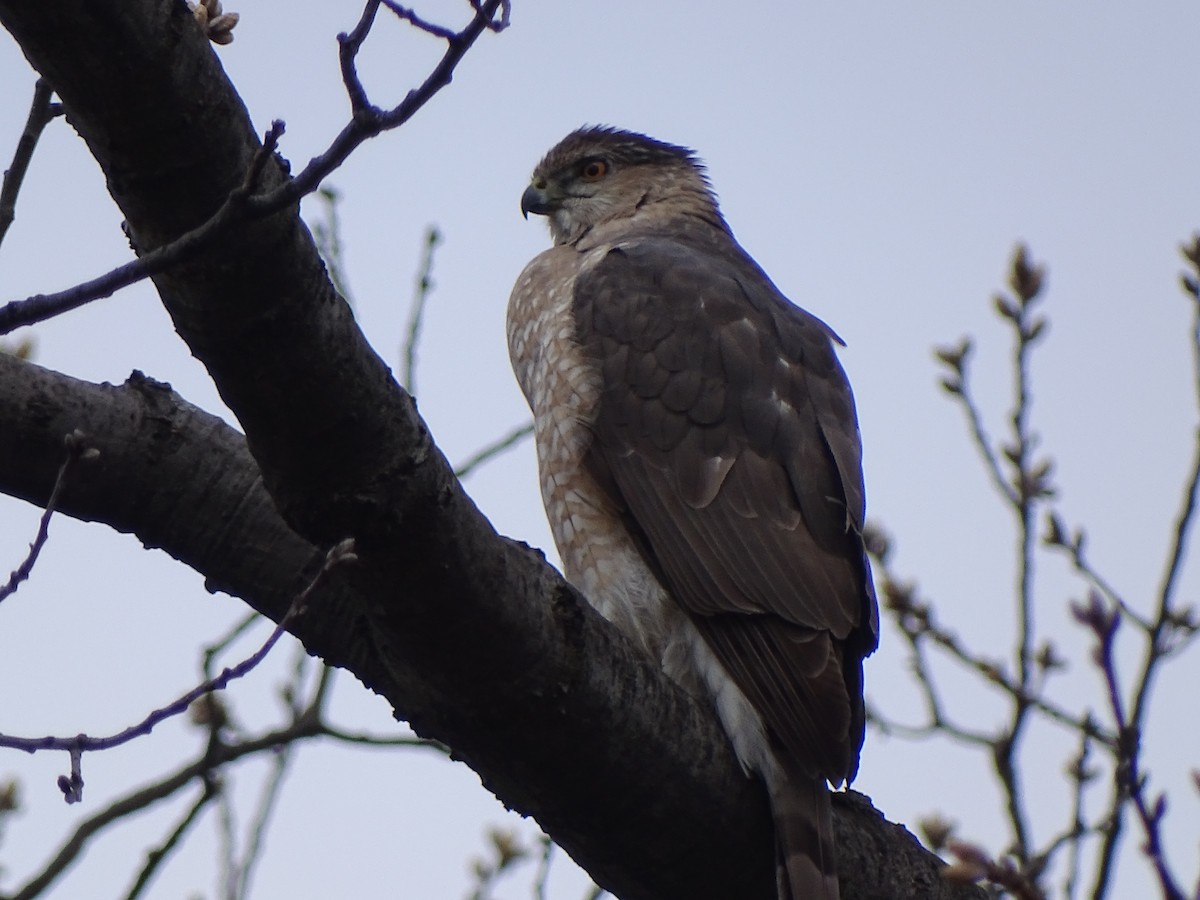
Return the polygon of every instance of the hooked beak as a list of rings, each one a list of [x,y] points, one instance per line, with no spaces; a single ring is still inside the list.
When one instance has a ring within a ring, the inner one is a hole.
[[[541,188],[535,183],[526,188],[521,199],[521,212],[526,220],[531,212],[536,215],[548,215],[554,207],[547,188],[543,182]]]

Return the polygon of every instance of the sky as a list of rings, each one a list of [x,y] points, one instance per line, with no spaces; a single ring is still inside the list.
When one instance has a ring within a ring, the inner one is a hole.
[[[697,149],[737,237],[787,295],[840,332],[863,435],[868,515],[893,534],[895,569],[918,583],[944,623],[985,656],[1012,658],[1015,530],[970,448],[960,411],[939,388],[932,347],[975,336],[974,380],[990,433],[1003,434],[1010,402],[1009,337],[990,310],[1018,240],[1048,266],[1044,311],[1051,324],[1033,359],[1034,427],[1054,466],[1062,519],[1087,528],[1089,557],[1137,608],[1151,608],[1198,425],[1187,301],[1178,289],[1179,244],[1200,227],[1200,86],[1194,66],[1199,7],[1183,1],[1079,6],[1020,3],[826,4],[681,2],[588,4],[514,1],[511,29],[482,39],[458,69],[454,82],[408,125],[362,146],[327,182],[339,191],[346,273],[361,328],[396,370],[425,228],[441,230],[414,394],[439,446],[455,462],[528,416],[507,361],[503,310],[516,273],[549,242],[541,221],[521,221],[518,202],[535,162],[563,135],[585,122],[618,125]],[[246,610],[238,600],[205,593],[200,576],[128,537],[59,517],[33,579],[0,607],[0,732],[27,736],[115,732],[196,683],[200,647],[220,637]],[[300,749],[251,896],[461,898],[471,891],[470,858],[485,851],[487,827],[536,828],[503,810],[468,769],[425,753],[314,746]],[[232,46],[214,48],[261,133],[276,117],[288,123],[280,151],[298,168],[330,142],[347,117],[334,37],[358,20],[356,4],[229,0],[241,17]],[[98,167],[62,119],[43,136],[0,256],[0,302],[67,287],[126,261],[130,254]],[[32,329],[36,362],[83,379],[121,383],[134,368],[173,385],[189,401],[227,416],[205,373],[178,336],[146,283]],[[178,721],[129,747],[84,758],[85,804],[67,808],[54,785],[62,755],[0,753],[0,777],[20,780],[23,802],[0,842],[0,892],[41,867],[69,827],[202,745],[203,733]],[[916,743],[869,732],[857,784],[891,820],[909,823],[938,810],[989,849],[1003,849],[1002,809],[984,757],[940,740]],[[1194,647],[1158,680],[1144,748],[1153,788],[1170,793],[1167,852],[1184,884],[1195,885],[1200,802],[1188,773],[1200,764],[1194,697],[1200,654]],[[1058,556],[1040,560],[1036,625],[1071,662],[1051,693],[1071,709],[1100,704],[1099,680],[1067,605],[1085,590]],[[465,487],[499,531],[552,552],[528,443],[469,477]],[[177,802],[104,835],[48,897],[122,896],[143,856],[185,808]],[[436,63],[442,46],[394,21],[380,21],[360,64],[372,101],[390,107]],[[1064,767],[1074,743],[1058,729],[1038,725],[1027,734],[1026,789],[1037,843],[1066,823]],[[149,890],[151,898],[215,897],[218,830],[212,814]],[[901,639],[885,624],[880,651],[866,665],[868,700],[899,721],[921,719]],[[236,717],[249,727],[280,721],[277,686],[294,664],[294,642],[228,693]],[[35,78],[10,38],[0,39],[0,161],[11,158]],[[386,704],[343,674],[335,686],[334,720],[353,730],[402,734]],[[986,728],[1002,720],[1003,705],[960,670],[938,668],[947,701],[961,721]],[[0,567],[15,567],[36,530],[37,508],[0,497]],[[1152,884],[1131,830],[1113,897],[1147,896]],[[561,859],[551,872],[551,900],[583,897],[587,879]],[[261,764],[231,773],[241,816],[248,817],[266,770]],[[421,4],[425,18],[458,25],[469,13],[465,0]],[[530,897],[531,865],[497,887],[496,898]],[[1181,596],[1193,603],[1200,579],[1187,567]],[[231,655],[248,654],[267,634],[261,625]],[[1121,674],[1131,676],[1136,657],[1122,644]]]

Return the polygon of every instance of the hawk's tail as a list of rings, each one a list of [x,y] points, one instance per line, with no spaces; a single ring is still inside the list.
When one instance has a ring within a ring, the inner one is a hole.
[[[776,834],[777,878],[779,900],[839,900],[839,893],[830,795],[823,781],[794,772],[782,772],[777,784],[769,786]]]

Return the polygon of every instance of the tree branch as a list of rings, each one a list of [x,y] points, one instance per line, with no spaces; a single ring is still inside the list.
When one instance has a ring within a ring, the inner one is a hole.
[[[332,583],[333,598],[317,600],[329,633],[299,621],[296,632],[330,661],[346,666],[386,697],[417,733],[446,742],[508,806],[529,813],[602,884],[627,900],[707,896],[774,897],[773,835],[763,788],[743,776],[710,708],[688,697],[585,604],[535,552],[497,535],[462,490],[409,399],[365,340],[326,277],[308,231],[290,208],[223,232],[209,253],[161,273],[154,280],[179,333],[204,365],[245,430],[257,469],[227,429],[195,434],[204,417],[156,386],[80,387],[109,401],[92,435],[125,427],[112,408],[128,403],[143,413],[149,392],[192,428],[165,432],[160,422],[131,421],[147,430],[129,449],[99,447],[121,461],[141,452],[153,461],[119,486],[124,492],[192,491],[204,508],[186,507],[190,531],[173,534],[173,551],[220,570],[220,583],[279,615],[279,582],[294,583],[298,565],[268,584],[239,579],[278,549],[247,532],[246,515],[288,547],[326,545],[352,534],[360,561]],[[149,0],[58,0],[37,4],[0,0],[0,17],[59,93],[97,159],[140,247],[149,252],[211,216],[241,181],[259,146],[242,105],[187,12]],[[855,794],[836,802],[844,897],[933,898],[981,894],[940,882],[940,863]],[[11,392],[0,389],[0,480],[29,465],[14,448],[15,432],[39,429],[50,415],[31,421]],[[244,540],[226,548],[244,561],[212,560],[205,542],[224,541],[231,530]],[[174,452],[197,466],[173,486],[163,477]],[[192,452],[211,437],[226,450],[207,463]],[[122,22],[101,49],[94,39],[96,21]],[[121,508],[125,520],[165,515],[158,500],[149,511]],[[14,488],[43,498],[49,478]],[[99,509],[118,505],[113,482]],[[66,379],[46,374],[63,400]],[[269,166],[263,180],[282,177]]]
[[[57,506],[69,472],[80,459],[94,460],[98,452],[86,446],[86,437],[77,430],[64,435],[64,445],[66,452],[66,457],[59,468],[51,492],[39,521],[39,526],[34,539],[25,558],[11,574],[8,582],[0,587],[0,602],[16,591],[21,583],[29,578],[37,559],[49,536],[49,523]]]
[[[493,579],[471,589],[494,600],[467,616],[455,589],[429,585],[424,600],[463,618],[454,623],[415,624],[412,640],[455,660],[490,686],[445,697],[416,669],[394,675],[359,607],[365,601],[342,578],[327,580],[293,630],[313,650],[351,669],[360,679],[406,710],[417,731],[451,745],[460,759],[469,747],[473,766],[508,805],[533,815],[586,866],[593,854],[612,853],[617,877],[634,885],[624,896],[683,896],[661,882],[680,883],[683,890],[703,890],[699,878],[747,897],[772,897],[771,831],[765,801],[757,785],[743,778],[711,713],[683,696],[568,590],[536,556],[500,540],[517,585]],[[232,429],[139,374],[121,387],[90,385],[10,357],[0,356],[0,491],[44,504],[54,479],[53,448],[67,422],[78,422],[102,454],[93,473],[63,498],[61,513],[127,530],[206,574],[209,584],[243,597],[267,615],[280,619],[298,588],[296,572],[323,556],[284,525],[262,488],[242,440]],[[938,861],[860,799],[838,795],[835,804],[847,897],[873,897],[871,884],[913,884],[909,898],[974,896],[939,885]],[[522,624],[537,611],[551,611],[558,628]],[[488,657],[476,667],[462,646],[488,645]],[[361,737],[327,727],[333,739],[359,742]],[[519,572],[525,563],[535,567],[543,587]],[[500,634],[528,635],[524,642],[496,641]],[[435,730],[421,723],[452,712]],[[643,849],[626,853],[625,841],[642,841]]]
[[[36,82],[30,110],[11,163],[4,173],[3,180],[0,184],[0,242],[1,244],[15,218],[16,201],[34,151],[43,130],[51,120],[62,113],[61,107],[51,102],[53,91],[43,78]]]
[[[253,194],[266,161],[284,127],[277,119],[262,152],[256,153],[243,184],[229,192],[216,210],[185,233],[96,278],[53,294],[40,294],[0,306],[0,335],[43,321],[165,271],[209,249],[236,224],[255,220],[295,206],[303,197],[319,188],[324,178],[341,165],[358,146],[381,133],[404,124],[439,91],[451,82],[453,73],[463,56],[485,31],[499,31],[508,24],[508,0],[493,0],[474,6],[477,15],[460,31],[430,32],[428,25],[412,16],[401,15],[419,29],[445,39],[448,46],[440,62],[420,86],[408,92],[401,104],[385,112],[371,105],[354,68],[355,57],[368,36],[381,0],[367,0],[362,18],[352,35],[339,35],[344,78],[355,114],[324,152],[311,160],[295,178],[288,180],[278,173],[273,188]]]

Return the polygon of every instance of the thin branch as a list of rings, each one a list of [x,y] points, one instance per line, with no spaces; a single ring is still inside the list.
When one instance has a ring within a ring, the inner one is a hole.
[[[416,354],[423,323],[424,313],[433,288],[432,271],[435,250],[442,238],[436,226],[430,226],[426,231],[423,254],[411,305],[403,356],[404,365],[402,386],[411,395],[416,395]]]
[[[1149,704],[1151,686],[1161,662],[1169,656],[1172,648],[1165,645],[1164,636],[1179,627],[1178,614],[1173,605],[1189,532],[1195,515],[1200,484],[1200,429],[1197,429],[1193,460],[1184,489],[1180,510],[1175,521],[1173,538],[1167,554],[1167,561],[1157,600],[1157,609],[1148,633],[1140,672],[1134,684],[1132,710],[1127,728],[1134,737],[1132,768],[1136,769],[1139,748],[1135,740],[1141,732]],[[1107,887],[1123,831],[1123,809],[1127,798],[1124,780],[1119,776],[1115,779],[1105,835],[1097,867],[1095,894],[1098,898]],[[1182,285],[1192,304],[1191,350],[1197,405],[1200,406],[1200,233],[1180,249],[1193,271],[1181,277]],[[1159,810],[1148,811],[1138,795],[1132,795],[1133,802],[1144,828],[1152,828],[1143,849],[1151,859],[1162,880],[1164,864],[1157,850]]]
[[[218,795],[211,781],[205,778],[204,788],[200,796],[160,846],[148,851],[146,862],[126,895],[125,900],[136,900],[148,885],[153,875],[176,847],[207,804]]]
[[[233,642],[257,623],[263,619],[262,615],[252,611],[240,620],[223,636],[216,641],[203,648],[202,655],[202,671],[205,679],[211,679],[213,675],[212,668],[217,656],[225,651]]]
[[[929,721],[922,725],[911,725],[895,721],[886,717],[875,707],[868,705],[866,711],[867,721],[877,728],[881,734],[913,740],[923,740],[936,736],[947,735],[969,745],[990,747],[994,740],[991,735],[962,728],[946,720],[944,716],[930,716]]]
[[[12,162],[5,172],[0,187],[0,244],[15,219],[16,201],[37,144],[46,125],[63,112],[61,105],[51,102],[53,90],[45,79],[39,78],[35,84],[33,98],[27,119],[16,148]]]
[[[79,823],[54,856],[37,875],[11,895],[1,895],[6,900],[33,900],[44,892],[82,854],[93,837],[115,822],[172,796],[195,778],[205,778],[222,766],[259,753],[272,753],[299,740],[310,740],[326,737],[361,745],[426,747],[449,755],[449,748],[437,742],[413,738],[394,738],[350,734],[326,725],[307,711],[286,727],[234,744],[212,743],[201,757],[157,782],[135,791]],[[314,703],[324,695],[326,682],[324,675],[314,698]]]
[[[71,738],[51,737],[31,739],[0,735],[0,746],[32,753],[42,750],[67,750],[71,755],[70,776],[60,776],[59,784],[69,804],[81,800],[82,782],[80,760],[83,752],[108,749],[150,733],[155,726],[168,718],[182,714],[199,698],[226,687],[230,682],[244,676],[260,664],[294,620],[306,611],[309,597],[335,566],[355,560],[352,541],[347,540],[340,543],[330,550],[322,567],[301,593],[297,595],[288,611],[259,650],[235,666],[225,668],[219,675],[200,684],[173,702],[150,713],[139,723],[107,737],[97,738],[81,734]]]
[[[252,197],[259,184],[265,167],[268,160],[273,158],[286,128],[285,123],[281,120],[275,119],[265,134],[263,144],[255,153],[241,185],[230,194],[229,201],[239,205]]]
[[[1166,900],[1185,900],[1182,890],[1177,886],[1166,862],[1161,839],[1160,826],[1165,813],[1165,799],[1161,796],[1148,803],[1146,796],[1146,780],[1140,770],[1140,729],[1127,716],[1120,694],[1114,654],[1116,636],[1121,620],[1119,612],[1105,608],[1101,596],[1093,593],[1086,604],[1073,604],[1072,611],[1078,620],[1092,630],[1097,640],[1095,660],[1103,675],[1111,712],[1120,737],[1118,758],[1114,778],[1119,796],[1128,796],[1141,822],[1146,839],[1142,849],[1151,862]]]
[[[307,706],[299,712],[297,719],[304,719],[323,722],[321,718],[325,703],[329,695],[337,671],[330,665],[322,664],[321,668],[313,694]]]
[[[1149,640],[1147,654],[1139,681],[1131,718],[1136,726],[1143,720],[1149,692],[1157,662],[1163,658],[1162,636],[1165,630],[1172,626],[1174,617],[1174,602],[1178,580],[1185,553],[1189,531],[1194,520],[1200,488],[1200,430],[1198,428],[1192,465],[1183,496],[1181,508],[1176,519],[1172,544],[1168,553],[1168,561],[1162,584],[1158,593],[1158,602]],[[1200,304],[1198,304],[1196,341],[1200,343]]]
[[[419,17],[414,10],[402,6],[392,0],[382,0],[383,4],[389,8],[393,13],[419,30],[436,37],[449,41],[454,39],[456,33],[452,30],[426,21]]]
[[[981,733],[970,731],[951,722],[944,712],[924,651],[924,643],[918,634],[906,635],[913,653],[910,659],[913,671],[925,702],[930,725],[937,730],[969,744],[991,746],[993,741],[990,737]]]
[[[463,479],[477,468],[502,452],[514,446],[532,434],[534,427],[532,421],[513,429],[475,453],[455,468],[456,478]]]
[[[231,866],[231,900],[245,900],[248,896],[254,868],[260,859],[269,822],[281,793],[287,768],[293,756],[293,744],[287,743],[277,749],[273,762],[271,774],[260,795],[257,812],[252,818],[241,859]],[[303,720],[319,722],[334,670],[329,665],[323,665],[312,698],[303,708],[298,701],[310,658],[301,646],[297,655],[290,682],[286,685],[283,692],[292,713],[292,722],[294,726]]]
[[[548,835],[542,834],[538,839],[542,846],[542,851],[539,857],[537,870],[534,883],[534,900],[546,900],[546,892],[553,852],[556,846],[553,841]]]
[[[1082,735],[1078,756],[1073,760],[1069,771],[1074,785],[1072,809],[1072,822],[1066,834],[1069,839],[1069,858],[1067,868],[1068,872],[1064,886],[1064,897],[1068,900],[1074,900],[1079,882],[1082,839],[1086,831],[1083,815],[1083,804],[1085,785],[1095,776],[1087,768],[1090,746],[1088,736]],[[1045,855],[1047,860],[1054,850],[1047,850]]]
[[[1047,532],[1043,538],[1043,545],[1066,554],[1070,559],[1073,568],[1082,579],[1121,609],[1122,613],[1142,631],[1149,634],[1154,624],[1130,605],[1111,583],[1090,563],[1085,554],[1086,535],[1082,529],[1076,529],[1074,533],[1068,537],[1063,523],[1053,511],[1047,514]]]
[[[86,437],[81,431],[76,430],[64,437],[66,456],[58,471],[54,485],[39,521],[39,527],[27,555],[20,565],[12,572],[7,583],[0,587],[0,602],[15,592],[21,583],[29,578],[39,555],[48,538],[48,527],[67,481],[67,477],[73,466],[79,460],[90,461],[99,457],[99,451],[86,445]]]
[[[364,746],[387,747],[413,747],[431,749],[446,756],[451,754],[450,748],[438,741],[411,736],[389,736],[345,731],[337,727],[322,723],[317,730],[319,734],[342,742]]]
[[[338,204],[341,198],[337,190],[329,186],[324,186],[315,191],[316,195],[323,202],[325,213],[325,221],[315,220],[311,226],[318,252],[324,261],[330,280],[338,294],[353,308],[354,302],[344,270],[343,251],[340,235],[340,224],[338,212]]]
[[[348,33],[338,34],[339,52],[339,62],[344,86],[351,103],[352,112],[354,119],[376,119],[381,115],[381,111],[370,104],[364,87],[357,73],[357,56],[372,28],[380,5],[379,0],[367,0],[357,25]]]
[[[218,874],[218,896],[223,900],[238,900],[235,890],[236,880],[235,844],[236,840],[236,823],[234,818],[233,799],[230,791],[222,791],[218,802],[218,827],[220,870]]]
[[[997,455],[983,425],[981,412],[970,394],[969,361],[973,348],[971,341],[965,337],[956,347],[939,347],[935,352],[935,357],[952,371],[952,376],[941,380],[941,385],[959,404],[966,415],[970,433],[976,449],[985,463],[985,469],[995,489],[1013,506],[1018,505],[1018,498],[1014,489],[1005,478]]]
[[[274,757],[271,774],[260,796],[257,812],[252,820],[248,834],[247,841],[240,863],[236,866],[234,891],[232,900],[244,900],[250,896],[249,888],[254,868],[260,858],[263,845],[263,838],[266,832],[270,818],[276,807],[288,765],[292,756],[292,743],[280,746]]]
[[[1110,748],[1116,748],[1117,737],[1100,726],[1088,715],[1081,717],[1071,713],[1037,693],[1026,693],[1003,670],[999,665],[966,648],[957,636],[940,625],[935,617],[930,603],[918,600],[912,587],[900,584],[879,556],[873,556],[881,568],[885,610],[893,615],[901,631],[912,644],[926,636],[958,663],[983,677],[985,681],[1001,690],[1011,698],[1022,702],[1044,714],[1051,720],[1078,733],[1083,733]]]
[[[1184,494],[1182,505],[1176,519],[1173,538],[1162,583],[1158,593],[1158,605],[1154,629],[1144,670],[1140,681],[1132,717],[1135,727],[1141,722],[1153,671],[1154,651],[1158,650],[1158,638],[1172,618],[1172,606],[1185,552],[1189,532],[1196,513],[1198,492],[1200,492],[1200,429],[1197,429],[1194,457]],[[1192,297],[1192,322],[1190,347],[1193,363],[1193,377],[1196,387],[1198,407],[1200,404],[1200,294],[1191,291]],[[1193,266],[1196,273],[1200,276],[1200,236],[1196,236],[1190,249],[1185,249],[1185,255]]]
[[[315,158],[290,182],[254,202],[256,209],[273,211],[296,201],[315,190],[326,176],[335,169],[364,141],[404,124],[440,90],[450,83],[455,69],[463,57],[484,31],[503,31],[508,19],[508,0],[490,0],[475,7],[476,15],[465,27],[450,38],[442,58],[420,86],[410,91],[400,103],[388,111],[381,111],[369,103],[353,62],[373,22],[380,0],[367,0],[362,18],[353,33],[337,36],[343,49],[343,80],[351,98],[354,117],[335,138],[325,152]],[[284,202],[276,201],[279,194]]]
[[[1010,269],[1009,284],[1014,298],[999,294],[993,301],[997,312],[1014,330],[1013,378],[1013,403],[1009,416],[1012,441],[995,448],[985,432],[981,410],[970,392],[967,363],[973,344],[966,338],[956,347],[936,349],[935,356],[952,374],[942,380],[942,387],[960,404],[966,414],[971,437],[993,486],[1016,514],[1018,537],[1017,570],[1017,617],[1014,653],[1015,680],[1005,677],[1000,668],[972,655],[961,656],[949,645],[952,655],[982,671],[989,680],[1006,688],[1013,702],[1011,719],[1005,732],[993,741],[993,762],[1005,796],[1017,857],[1024,864],[1030,857],[1028,817],[1020,791],[1017,757],[1020,740],[1039,687],[1035,682],[1033,649],[1035,641],[1033,606],[1035,536],[1034,517],[1038,502],[1052,493],[1048,483],[1050,462],[1035,463],[1032,458],[1034,439],[1029,426],[1031,403],[1029,365],[1030,351],[1044,330],[1046,321],[1032,313],[1044,281],[1044,270],[1030,262],[1026,249],[1018,244]],[[1000,453],[1015,470],[1011,481],[1004,476]]]
[[[211,218],[193,230],[143,256],[94,279],[53,294],[41,294],[0,306],[0,336],[19,327],[39,322],[105,296],[194,257],[212,245],[231,225],[262,218],[298,203],[305,196],[318,189],[326,176],[339,167],[359,145],[383,132],[403,125],[452,79],[455,68],[476,40],[486,31],[500,31],[508,21],[508,0],[491,0],[474,7],[477,15],[462,29],[449,38],[442,58],[423,82],[392,109],[384,112],[369,104],[353,63],[372,23],[381,0],[368,0],[359,24],[350,35],[341,35],[343,75],[355,114],[322,154],[313,158],[300,173],[274,190],[252,196],[243,186],[234,190]],[[265,166],[265,154],[257,154],[250,175]]]
[[[1019,544],[1018,555],[1018,617],[1014,656],[1020,691],[1015,700],[1007,738],[997,744],[995,757],[996,767],[1007,795],[1009,816],[1014,832],[1018,857],[1025,862],[1030,856],[1028,818],[1022,802],[1016,756],[1029,709],[1026,699],[1032,689],[1034,630],[1033,610],[1036,533],[1035,513],[1038,500],[1049,493],[1045,480],[1049,465],[1036,466],[1032,458],[1033,440],[1029,423],[1031,405],[1029,363],[1032,346],[1045,327],[1043,320],[1031,314],[1044,282],[1044,269],[1032,263],[1024,246],[1019,245],[1014,254],[1009,281],[1017,302],[1001,297],[996,298],[998,313],[1010,322],[1014,335],[1014,399],[1011,417],[1013,445],[1003,450],[1015,469]]]
[[[135,791],[79,823],[41,872],[5,900],[33,900],[61,875],[65,870],[85,849],[90,840],[110,824],[172,796],[194,778],[206,776],[218,767],[258,753],[273,752],[277,747],[295,741],[319,736],[320,730],[316,723],[303,721],[234,745],[219,743],[206,749],[201,757],[158,781]]]
[[[208,247],[232,224],[265,215],[249,206],[253,184],[250,177],[261,175],[267,158],[273,154],[284,127],[280,120],[274,120],[253,160],[241,185],[232,191],[214,215],[204,223],[173,241],[143,255],[96,278],[60,292],[34,295],[23,300],[13,301],[0,308],[0,334],[6,334],[16,328],[46,320],[97,299],[107,297],[119,290],[192,258]]]

